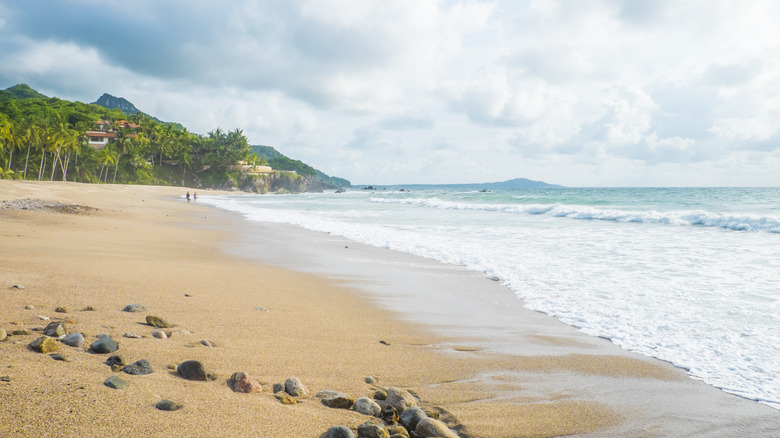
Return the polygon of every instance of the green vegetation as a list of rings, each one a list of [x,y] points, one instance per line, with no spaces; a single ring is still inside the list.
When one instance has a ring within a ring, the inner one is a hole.
[[[46,97],[23,83],[0,92],[0,178],[109,183],[177,185],[194,187],[267,189],[277,182],[269,181],[252,181],[266,176],[246,174],[237,164],[242,161],[254,165],[267,165],[284,170],[293,170],[301,177],[317,175],[316,171],[309,166],[281,155],[269,160],[255,153],[240,129],[226,132],[219,127],[204,136],[191,133],[180,125],[161,122],[141,112],[129,116],[118,109],[108,109],[95,104],[87,104]],[[107,144],[90,144],[89,130],[97,140],[101,135],[112,137]],[[105,121],[104,131],[97,134],[99,121]],[[309,188],[299,183],[298,187]]]

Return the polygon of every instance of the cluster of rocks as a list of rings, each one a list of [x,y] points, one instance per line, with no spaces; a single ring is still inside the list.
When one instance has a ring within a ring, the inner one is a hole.
[[[64,213],[79,214],[91,213],[99,209],[87,206],[75,204],[68,204],[61,202],[57,202],[28,199],[16,199],[12,200],[0,200],[0,210],[16,210],[39,211],[54,211]]]
[[[345,394],[333,391],[321,391],[316,395],[321,399],[323,404],[331,408],[352,409],[371,418],[359,426],[356,432],[345,426],[333,426],[321,437],[328,438],[425,438],[434,437],[455,438],[459,436],[443,422],[438,419],[438,412],[420,407],[416,398],[409,392],[400,388],[390,387],[377,389],[373,398],[361,397],[356,400]],[[366,378],[368,382],[374,378]]]

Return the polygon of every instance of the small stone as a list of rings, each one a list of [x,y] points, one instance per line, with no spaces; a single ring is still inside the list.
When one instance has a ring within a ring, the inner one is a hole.
[[[157,409],[165,411],[175,411],[181,409],[183,406],[170,400],[164,399],[157,403],[155,406]]]
[[[106,354],[111,353],[115,351],[119,348],[118,344],[109,336],[103,336],[91,344],[90,349],[93,352],[99,354]]]
[[[148,311],[148,309],[142,305],[140,304],[129,304],[124,307],[123,311],[128,312],[143,312]]]
[[[13,330],[11,334],[17,336],[21,336],[28,335],[31,333],[26,329],[16,329],[18,330]]]
[[[438,420],[430,418],[426,418],[419,421],[414,431],[418,436],[425,437],[448,438],[458,438],[458,436],[442,422]]]
[[[2,328],[0,328],[0,342],[5,341],[8,337],[8,335],[6,331]]]
[[[350,409],[356,401],[342,392],[333,396],[323,399],[322,398],[322,403],[326,406],[333,408],[340,409]]]
[[[160,339],[166,339],[168,338],[167,333],[161,330],[156,330],[152,332],[152,336],[155,338]]]
[[[127,332],[123,334],[123,337],[128,338],[134,339],[138,339],[143,338],[143,337],[144,336],[133,333]]]
[[[274,394],[281,391],[284,391],[284,385],[281,383],[274,383],[272,386],[272,391]]]
[[[128,386],[127,382],[125,380],[118,376],[112,376],[110,377],[104,381],[104,385],[114,389],[122,389]]]
[[[59,361],[70,362],[70,359],[67,357],[61,354],[56,353],[49,356],[53,358],[52,359]]]
[[[114,365],[123,366],[125,365],[124,359],[120,356],[122,355],[111,355],[106,359],[105,364],[111,367],[116,366]]]
[[[262,392],[262,387],[259,382],[249,376],[243,372],[237,372],[232,375],[228,381],[228,385],[232,388],[234,392],[245,393],[253,393]]]
[[[0,381],[3,382],[11,382],[11,380],[10,376],[4,375],[5,376],[0,376]]]
[[[43,336],[28,344],[31,349],[40,353],[47,353],[57,351],[59,347],[55,339],[51,337],[47,336]]]
[[[68,346],[80,348],[84,347],[86,343],[85,337],[80,333],[71,333],[66,335],[61,340],[61,342]]]
[[[41,320],[47,321],[51,319],[50,317],[43,315],[38,315],[38,318]]]
[[[307,388],[303,385],[300,379],[296,377],[291,377],[286,380],[284,386],[285,391],[292,396],[295,397],[306,395],[308,392]]]
[[[293,397],[284,391],[279,391],[274,394],[276,399],[280,401],[282,404],[289,405],[297,404],[297,402],[294,397]]]
[[[121,371],[131,375],[145,375],[153,373],[153,369],[147,359],[142,359],[133,363],[122,368]]]
[[[325,438],[355,438],[353,431],[345,426],[335,426],[330,428],[329,428],[325,435]]]
[[[163,319],[159,317],[149,315],[146,317],[146,321],[148,325],[159,328],[170,328],[173,326]]]
[[[203,381],[214,380],[214,377],[206,372],[203,366],[199,361],[193,360],[188,360],[178,365],[177,370],[181,377],[188,380],[199,381]]]
[[[200,341],[200,344],[207,347],[215,347],[215,345],[209,341],[204,339]]]
[[[380,388],[374,393],[374,397],[372,397],[376,400],[386,400],[387,398],[387,388]]]
[[[354,406],[355,411],[364,415],[377,416],[381,413],[381,409],[379,405],[368,397],[361,397],[355,401]]]
[[[55,308],[55,312],[60,313],[69,313],[68,309],[66,307],[60,306]]]
[[[266,308],[261,306],[257,306],[259,307],[256,307],[256,310],[263,312],[268,312],[270,311]]]
[[[408,391],[398,388],[392,387],[388,389],[388,393],[386,401],[398,412],[402,412],[406,409],[413,406],[417,406],[417,402],[415,398]]]
[[[368,376],[364,378],[364,381],[368,384],[374,384],[376,383],[376,379],[375,378],[371,376]]]
[[[24,308],[27,310],[35,310],[35,306],[31,305],[26,305]]]
[[[178,367],[178,365],[174,363],[170,363],[166,365],[166,368],[173,371],[177,371]]]
[[[172,332],[175,333],[182,335],[190,335],[191,333],[190,331],[183,329],[179,329]]]
[[[358,438],[389,438],[389,434],[387,430],[381,425],[371,421],[358,425]]]
[[[92,306],[86,306],[86,307],[81,310],[83,311],[96,311],[96,309]]]
[[[382,400],[383,405],[383,409],[381,415],[381,417],[386,424],[394,424],[398,422],[399,416],[396,410],[390,404],[386,404],[386,402]]]
[[[321,399],[322,399],[331,397],[339,394],[339,392],[338,391],[330,390],[321,390],[314,396]]]
[[[187,297],[191,297],[192,295],[185,293],[184,296]]]
[[[11,286],[10,289],[14,289],[23,290],[25,289],[25,286],[21,284],[18,284]]]
[[[386,427],[387,430],[390,435],[390,438],[410,438],[410,435],[407,429],[402,426],[398,425],[391,425]]]
[[[419,421],[428,417],[420,407],[416,406],[405,409],[399,416],[400,422],[406,429],[414,431]]]

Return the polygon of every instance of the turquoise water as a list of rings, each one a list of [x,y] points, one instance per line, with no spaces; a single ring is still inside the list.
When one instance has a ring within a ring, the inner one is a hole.
[[[351,190],[341,194],[263,195],[201,198],[205,203],[242,213],[250,220],[293,224],[373,245],[467,267],[501,281],[532,309],[545,312],[591,335],[608,338],[621,347],[672,362],[689,370],[691,375],[730,392],[776,406],[780,400],[780,188],[630,188],[534,189],[487,192],[427,186],[404,186],[371,191]]]

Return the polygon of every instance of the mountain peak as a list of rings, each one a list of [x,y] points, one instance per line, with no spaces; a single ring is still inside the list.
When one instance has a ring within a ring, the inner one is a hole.
[[[48,98],[48,97],[31,88],[28,84],[18,84],[3,90],[3,94],[7,94],[6,95],[16,99],[39,98]]]
[[[125,99],[121,97],[116,97],[111,95],[105,92],[97,101],[92,103],[101,106],[108,109],[118,109],[125,113],[125,114],[132,115],[136,114],[140,112],[132,103]]]

